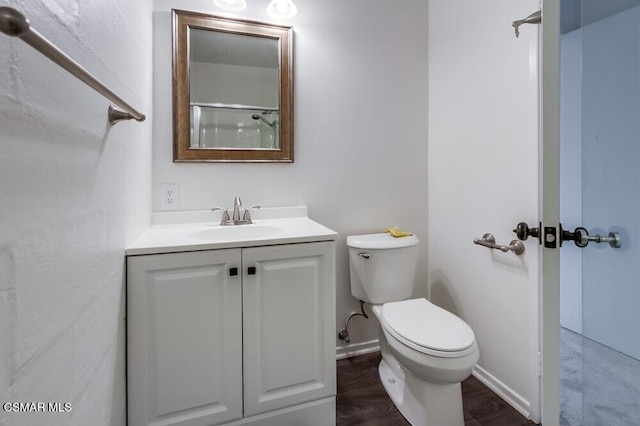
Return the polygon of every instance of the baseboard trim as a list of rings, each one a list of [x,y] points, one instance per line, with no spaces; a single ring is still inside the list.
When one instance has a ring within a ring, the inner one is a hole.
[[[472,375],[484,384],[490,389],[504,400],[521,414],[528,419],[531,419],[531,413],[530,402],[525,399],[510,388],[487,371],[478,365],[476,365],[472,371]]]
[[[370,353],[375,352],[380,350],[378,338],[370,341],[350,344],[344,346],[340,346],[336,347],[336,359],[338,360],[353,357]]]

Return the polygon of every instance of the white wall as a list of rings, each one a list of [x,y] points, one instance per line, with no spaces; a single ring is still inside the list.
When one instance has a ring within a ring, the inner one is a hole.
[[[429,146],[428,159],[429,181],[428,205],[429,229],[429,285],[431,300],[461,316],[474,330],[481,353],[476,374],[523,413],[535,417],[539,416],[537,368],[538,332],[539,251],[537,242],[527,240],[525,253],[520,257],[474,245],[473,239],[492,232],[499,244],[507,244],[516,237],[512,230],[520,220],[533,225],[539,221],[538,164],[538,26],[526,25],[521,27],[520,38],[515,37],[511,22],[527,16],[539,8],[539,1],[492,0],[483,2],[460,0],[453,2],[429,2]]]
[[[636,7],[582,28],[582,48],[583,212],[584,227],[592,234],[608,234],[611,230],[620,233],[622,238],[622,249],[613,249],[607,244],[591,244],[583,250],[583,334],[588,337],[636,358],[640,359],[640,341],[636,326],[640,321],[640,313],[637,308],[640,289],[638,274],[639,245],[634,237],[640,234],[640,199],[638,195],[640,148],[638,143],[640,107],[640,47],[640,7]]]
[[[635,189],[640,177],[637,167],[640,151],[637,144],[639,129],[637,119],[640,109],[638,75],[638,23],[640,19],[640,7],[635,7],[564,35],[562,39],[562,90],[561,189],[562,220],[565,225],[584,226],[592,234],[606,235],[611,231],[619,232],[623,239],[622,249],[612,249],[609,245],[591,243],[585,249],[577,249],[570,243],[562,252],[561,311],[562,325],[630,356],[640,359],[640,339],[636,338],[634,327],[640,320],[635,306],[640,290],[636,266],[640,250],[631,237],[640,232],[637,220],[640,205]]]
[[[121,123],[111,128],[107,122],[108,101],[18,39],[1,34],[0,43],[0,225],[0,402],[71,402],[71,413],[0,413],[0,425],[125,425],[125,402],[124,246],[149,225],[151,198],[151,121]],[[152,26],[150,1],[115,0],[94,2],[75,0],[3,1],[24,12],[35,28],[145,114],[151,115],[151,47]]]
[[[221,13],[210,0],[154,0],[154,103],[153,188],[154,210],[159,210],[160,183],[179,183],[181,210],[207,209],[213,206],[231,207],[236,194],[248,205],[273,206],[307,204],[312,218],[340,233],[337,243],[337,328],[342,328],[347,314],[359,306],[350,293],[345,237],[351,234],[381,232],[385,227],[395,225],[415,232],[421,240],[421,262],[418,273],[422,294],[426,285],[427,206],[426,199],[427,169],[427,12],[425,1],[384,2],[325,0],[303,1],[298,6],[298,16],[285,22],[294,26],[295,163],[288,164],[172,164],[171,57],[170,11],[172,7],[209,13]],[[378,338],[375,321],[356,318],[349,324],[352,344]],[[248,1],[248,9],[234,16],[276,23],[266,13],[267,0]]]

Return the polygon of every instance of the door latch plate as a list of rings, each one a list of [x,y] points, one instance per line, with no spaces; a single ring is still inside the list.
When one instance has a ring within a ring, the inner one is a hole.
[[[544,245],[545,248],[557,248],[557,231],[556,227],[552,227],[546,226],[544,228],[544,233],[543,237]]]

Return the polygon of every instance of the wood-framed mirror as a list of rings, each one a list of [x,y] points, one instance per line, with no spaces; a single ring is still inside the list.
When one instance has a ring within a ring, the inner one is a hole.
[[[173,50],[173,94],[174,162],[293,162],[293,72],[292,27],[236,19],[172,9]]]

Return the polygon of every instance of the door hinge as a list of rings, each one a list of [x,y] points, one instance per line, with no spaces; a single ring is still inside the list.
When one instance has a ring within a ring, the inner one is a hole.
[[[542,353],[541,352],[537,352],[538,363],[537,370],[538,370],[537,373],[539,377],[542,377],[543,365]]]

